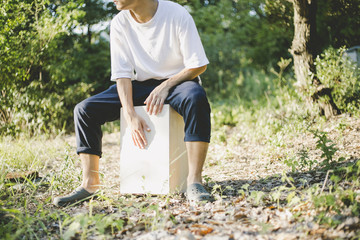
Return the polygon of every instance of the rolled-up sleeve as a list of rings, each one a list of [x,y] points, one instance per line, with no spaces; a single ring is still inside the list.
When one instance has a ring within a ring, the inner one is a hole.
[[[121,32],[121,28],[119,28],[114,20],[111,22],[110,33],[110,41],[111,63],[111,80],[114,81],[119,78],[133,78],[133,67],[129,59],[129,48],[127,43],[122,33]]]

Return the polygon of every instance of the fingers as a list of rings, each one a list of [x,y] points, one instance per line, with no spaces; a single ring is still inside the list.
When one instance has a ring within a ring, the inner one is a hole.
[[[146,104],[146,111],[151,115],[152,115],[158,101],[158,99],[152,96],[154,95],[152,94],[151,93],[144,103]]]
[[[145,133],[145,131],[149,132],[151,131],[150,127],[146,124],[145,120],[144,120],[140,118],[138,123],[135,128],[131,131],[131,134],[134,145],[140,148],[141,149],[143,149],[148,145]]]
[[[146,103],[146,111],[149,113],[152,100],[152,95],[150,94],[144,102],[145,105]]]
[[[160,98],[161,97],[156,98],[151,95],[145,100],[147,101],[143,102],[146,104],[146,108],[147,112],[151,115],[153,114],[155,115],[161,112],[162,111],[165,100],[166,99]]]
[[[134,145],[142,149],[144,149],[147,144],[145,133],[141,130],[142,131],[138,130],[133,130],[132,133],[132,137]]]
[[[161,102],[157,105],[157,108],[154,114],[157,115],[155,114],[161,113],[162,110],[164,105],[164,100],[163,99],[159,101]]]
[[[150,114],[154,113],[152,114],[156,115],[161,112],[162,109],[164,104],[164,101],[160,99],[157,99],[155,103],[153,105],[152,112],[151,110]]]
[[[161,112],[166,99],[169,93],[169,89],[162,83],[153,90],[147,98],[144,103],[146,104],[146,109],[147,111],[150,115],[155,114],[155,115]]]
[[[137,134],[133,133],[131,135],[134,145],[140,148],[141,148],[141,146],[137,139],[136,135]]]

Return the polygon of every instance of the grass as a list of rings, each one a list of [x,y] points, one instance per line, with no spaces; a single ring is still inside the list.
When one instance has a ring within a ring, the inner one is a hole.
[[[303,104],[292,88],[283,86],[255,100],[244,100],[238,97],[230,98],[220,101],[212,100],[213,145],[218,145],[227,160],[237,159],[236,148],[245,144],[262,145],[263,157],[270,160],[268,164],[278,163],[283,167],[276,174],[262,179],[254,180],[255,184],[243,183],[237,188],[230,184],[222,184],[212,180],[212,176],[204,176],[205,181],[218,201],[219,205],[226,208],[226,199],[236,197],[231,204],[235,206],[241,200],[254,207],[260,206],[281,211],[291,211],[296,222],[308,222],[311,215],[311,220],[326,227],[334,229],[348,218],[358,216],[360,212],[360,161],[356,158],[352,158],[340,148],[339,143],[344,144],[346,135],[357,115],[350,117],[343,115],[332,121],[326,121],[311,107]],[[73,147],[68,144],[63,135],[54,137],[44,136],[34,137],[20,136],[16,138],[0,137],[0,236],[5,239],[37,239],[44,238],[83,239],[92,238],[107,239],[115,237],[121,238],[125,234],[131,234],[162,229],[176,229],[177,225],[186,225],[188,220],[181,215],[189,211],[181,195],[155,196],[119,196],[105,188],[99,195],[100,199],[76,208],[57,209],[52,204],[52,197],[68,191],[81,183],[80,164]],[[33,170],[41,172],[41,179],[12,182],[4,180],[7,172]],[[226,168],[222,161],[207,161],[207,168]],[[269,225],[259,221],[251,221],[260,226],[264,234],[270,233]],[[117,123],[103,127],[104,132],[118,130]],[[273,183],[268,190],[261,189],[269,182]],[[355,230],[354,239],[360,236],[359,230]],[[212,155],[218,154],[214,151]]]
[[[75,186],[79,185],[81,173],[79,163],[70,146],[59,136],[53,139],[41,136],[33,138],[20,137],[16,139],[11,139],[3,136],[0,146],[1,165],[2,169],[0,179],[0,236],[5,239],[20,239],[57,238],[70,239],[74,238],[86,239],[91,236],[102,238],[107,238],[115,235],[123,230],[125,221],[128,228],[135,226],[140,222],[148,230],[153,230],[159,227],[170,218],[161,210],[158,204],[149,205],[133,197],[123,197],[119,199],[101,194],[99,202],[92,202],[87,205],[89,210],[74,212],[72,208],[64,209],[59,209],[52,206],[52,198],[61,193],[67,192]],[[41,179],[12,182],[4,180],[6,173],[16,171],[23,171],[26,170],[34,170],[41,173]],[[130,219],[133,214],[140,211],[143,217],[132,223]],[[102,209],[121,209],[121,211],[111,214]],[[169,199],[165,197],[159,200],[165,202]],[[146,200],[151,201],[152,197],[148,196]]]
[[[285,87],[278,90],[274,95],[266,97],[261,104],[248,107],[240,101],[236,105],[232,99],[231,104],[219,105],[213,104],[212,124],[217,130],[214,135],[216,142],[230,148],[238,146],[244,142],[261,143],[266,149],[264,153],[284,163],[282,178],[275,177],[283,183],[274,187],[269,191],[260,191],[249,189],[242,189],[238,191],[255,204],[268,206],[273,204],[279,209],[284,208],[297,209],[296,221],[305,221],[304,216],[313,210],[315,222],[333,228],[339,226],[348,217],[356,217],[360,212],[360,189],[359,172],[360,160],[351,158],[348,154],[340,153],[337,143],[343,143],[345,130],[351,128],[351,119],[357,119],[358,112],[351,117],[345,114],[332,121],[328,121],[324,118],[318,116],[318,112],[311,106],[306,106],[291,89]],[[305,174],[321,173],[322,178],[317,183],[304,185],[300,183],[306,183]],[[301,148],[297,147],[299,137],[304,136]],[[238,104],[239,108],[232,108]],[[297,212],[300,208],[304,211]],[[307,208],[303,207],[306,202]],[[310,143],[305,141],[311,139]],[[358,231],[356,237],[360,236]],[[293,176],[297,176],[294,181]],[[218,185],[213,185],[218,189]]]
[[[81,171],[78,158],[74,153],[73,148],[66,143],[63,135],[55,138],[50,138],[43,136],[36,137],[20,137],[16,139],[5,137],[1,138],[0,151],[2,169],[0,179],[0,236],[4,239],[36,239],[40,238],[87,239],[94,236],[101,239],[109,238],[124,231],[126,224],[126,230],[141,226],[140,229],[147,230],[155,230],[172,221],[171,216],[167,211],[163,211],[161,206],[167,204],[171,195],[157,198],[155,202],[153,196],[145,196],[141,197],[131,196],[118,197],[102,192],[99,196],[99,201],[89,203],[75,211],[71,208],[59,209],[52,206],[52,197],[68,192],[80,184]],[[41,179],[12,182],[4,180],[7,172],[31,170],[40,172]],[[142,217],[133,217],[137,215]]]

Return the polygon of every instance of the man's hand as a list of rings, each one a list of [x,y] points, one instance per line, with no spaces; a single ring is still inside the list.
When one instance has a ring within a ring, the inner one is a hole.
[[[205,71],[207,67],[206,65],[203,66],[195,68],[189,68],[191,69],[186,68],[181,71],[177,74],[175,75],[163,82],[153,90],[145,101],[144,104],[146,104],[146,108],[147,112],[151,115],[152,113],[157,114],[161,112],[165,101],[168,96],[170,89],[175,86],[185,81],[190,80],[195,78]]]
[[[131,132],[131,134],[134,145],[142,149],[146,148],[147,142],[145,134],[145,131],[150,132],[151,130],[147,124],[146,124],[145,120],[136,114],[132,116],[129,115],[125,117],[127,122],[129,125]]]
[[[145,131],[150,132],[150,128],[146,123],[144,119],[143,119],[136,113],[133,105],[132,94],[132,86],[130,78],[118,78],[117,81],[117,89],[120,100],[124,113],[125,119],[130,129],[134,145],[142,149],[147,145],[146,137],[145,135]]]
[[[144,103],[145,105],[146,103],[146,109],[147,111],[151,116],[154,112],[154,116],[155,115],[161,112],[166,99],[169,93],[169,89],[167,85],[166,81],[165,81],[154,89],[147,98]]]

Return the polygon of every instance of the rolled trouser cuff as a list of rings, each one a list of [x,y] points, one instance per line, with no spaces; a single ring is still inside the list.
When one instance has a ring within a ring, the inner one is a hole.
[[[196,134],[186,134],[184,140],[186,142],[205,142],[210,143],[210,136],[203,136]]]
[[[78,147],[77,150],[77,154],[80,155],[78,154],[83,153],[95,155],[99,156],[101,159],[102,153],[102,152],[86,147]]]

